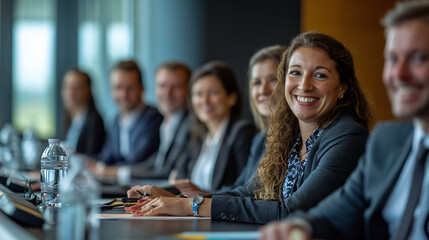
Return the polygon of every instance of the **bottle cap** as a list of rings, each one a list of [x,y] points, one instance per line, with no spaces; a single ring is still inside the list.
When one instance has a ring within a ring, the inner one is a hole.
[[[59,144],[60,143],[60,139],[49,139],[48,142],[49,144],[53,144],[58,143]]]

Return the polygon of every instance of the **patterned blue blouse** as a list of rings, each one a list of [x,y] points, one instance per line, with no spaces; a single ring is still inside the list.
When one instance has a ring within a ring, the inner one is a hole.
[[[282,193],[283,201],[285,201],[297,190],[297,186],[301,184],[305,167],[306,166],[307,158],[308,154],[302,162],[300,160],[299,154],[302,147],[302,143],[301,136],[298,136],[295,141],[290,153],[288,164],[287,174],[282,188]],[[316,128],[313,132],[305,142],[306,148],[307,153],[309,153],[314,143],[320,135],[322,133],[323,129]]]

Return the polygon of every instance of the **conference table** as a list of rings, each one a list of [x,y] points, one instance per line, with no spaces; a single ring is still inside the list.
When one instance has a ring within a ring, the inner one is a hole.
[[[134,217],[127,213],[121,208],[111,209],[113,210],[102,211],[100,217],[99,240],[110,239],[180,239],[174,236],[185,232],[189,234],[214,234],[218,235],[215,239],[232,239],[227,236],[234,236],[234,239],[254,239],[255,232],[262,226],[258,224],[235,223],[213,220],[206,218],[184,217],[179,218],[166,216],[153,218],[139,217]],[[44,212],[46,222],[43,228],[26,228],[17,224],[0,212],[0,236],[10,236],[3,239],[57,239],[55,232],[55,210],[52,212]],[[124,187],[109,185],[103,186],[103,197],[115,196],[119,197],[124,194]],[[121,217],[108,218],[103,217],[112,215]],[[251,237],[235,238],[242,235],[247,237],[250,233]],[[156,185],[162,185],[159,181]],[[142,184],[148,183],[144,181]]]
[[[252,231],[256,231],[262,226],[257,224],[231,223],[207,219],[177,220],[172,219],[152,220],[145,220],[139,216],[136,220],[125,220],[121,219],[115,220],[100,220],[99,240],[110,239],[175,239],[175,235],[185,232],[195,234],[201,233],[206,234],[207,232],[221,234],[223,238],[215,237],[218,239],[232,239],[228,236],[238,236],[247,234]],[[55,224],[42,229],[38,228],[25,228],[17,224],[0,212],[0,236],[4,239],[56,239],[55,228]],[[240,238],[243,239],[250,239],[248,238]]]
[[[100,239],[153,239],[162,236],[168,236],[175,234],[186,232],[241,232],[256,231],[262,226],[255,224],[231,223],[207,219],[200,219],[178,220],[170,219],[156,220],[142,220],[141,216],[136,218],[140,220],[101,220],[101,226]]]

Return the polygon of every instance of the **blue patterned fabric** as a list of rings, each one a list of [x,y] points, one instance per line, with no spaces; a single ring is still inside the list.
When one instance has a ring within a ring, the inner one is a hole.
[[[302,143],[301,136],[298,136],[295,141],[290,153],[288,164],[287,174],[282,188],[282,193],[283,201],[286,201],[292,194],[292,193],[296,191],[298,186],[300,186],[302,180],[305,167],[307,162],[307,158],[308,154],[306,156],[304,160],[300,162],[300,151],[302,147]],[[309,153],[314,143],[320,135],[322,133],[323,129],[316,128],[313,132],[305,142],[306,148],[306,152]]]

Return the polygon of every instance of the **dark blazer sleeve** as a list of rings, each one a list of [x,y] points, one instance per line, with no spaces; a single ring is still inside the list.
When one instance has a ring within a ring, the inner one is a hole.
[[[100,152],[103,146],[105,139],[105,134],[104,123],[99,113],[95,110],[89,110],[87,117],[81,132],[79,136],[77,147],[77,152],[80,153],[86,154],[90,156],[94,156]]]
[[[391,122],[377,125],[368,141],[365,153],[360,160],[357,168],[346,182],[344,186],[324,200],[316,207],[310,210],[308,214],[299,213],[299,217],[303,217],[311,223],[314,237],[320,238],[341,239],[389,239],[387,225],[381,215],[382,209],[400,173],[411,147],[413,128],[411,123],[405,123]]]
[[[349,239],[352,235],[351,239],[363,239],[363,213],[366,204],[363,199],[363,178],[365,166],[365,160],[361,159],[357,168],[350,177],[345,186],[346,191],[342,190],[337,191],[325,200],[328,200],[328,204],[323,200],[319,206],[326,209],[320,212],[316,209],[310,211],[310,215],[307,216],[301,212],[297,216],[301,217],[312,223],[313,232],[319,237],[333,239]],[[324,212],[330,209],[329,217],[333,214],[337,214],[334,221],[342,220],[341,228],[336,229],[332,223],[323,219],[327,217]],[[313,218],[309,216],[314,215]],[[341,195],[347,195],[342,197]]]
[[[228,135],[224,138],[215,167],[212,185],[212,190],[217,190],[223,186],[229,185],[233,184],[244,168],[246,166],[250,152],[251,143],[256,131],[256,127],[250,121],[238,121],[232,123],[232,127],[230,131],[226,131]]]
[[[114,121],[110,126],[109,130],[106,133],[106,138],[103,147],[101,151],[97,156],[97,159],[109,165],[111,165],[115,163],[116,159],[120,158],[119,153],[119,134],[118,117],[116,117]]]
[[[364,152],[365,146],[365,142],[368,136],[366,129],[348,117],[339,119],[322,133],[316,142],[320,142],[318,146],[314,146],[309,154],[305,171],[310,170],[309,174],[304,174],[304,180],[302,184],[292,195],[287,201],[277,201],[255,200],[252,196],[246,197],[235,197],[230,194],[226,195],[213,195],[211,211],[212,218],[221,220],[260,223],[264,224],[273,220],[278,220],[285,217],[292,212],[298,209],[306,210],[314,206],[337,188],[343,184],[347,177],[356,166],[359,156]]]
[[[256,127],[248,121],[238,121],[234,122],[231,122],[227,128],[217,159],[215,166],[212,184],[212,191],[216,190],[225,185],[229,185],[233,183],[241,172],[247,162],[248,156],[250,152],[250,148],[253,137],[256,132]],[[187,153],[181,157],[177,165],[176,169],[178,173],[176,179],[190,178],[194,166],[197,160],[202,147],[203,139],[198,139],[188,146]]]
[[[185,151],[178,159],[176,164],[175,165],[174,170],[176,171],[177,175],[176,174],[176,179],[185,179],[190,178],[191,172],[194,165],[197,159],[203,143],[203,140],[199,138],[195,139],[193,139],[187,146]]]
[[[220,189],[215,192],[219,192],[217,193],[227,192],[240,187],[245,186],[252,178],[256,173],[257,167],[261,159],[265,152],[265,143],[266,133],[258,133],[253,138],[249,157],[247,162],[241,173],[233,184],[224,186]]]

